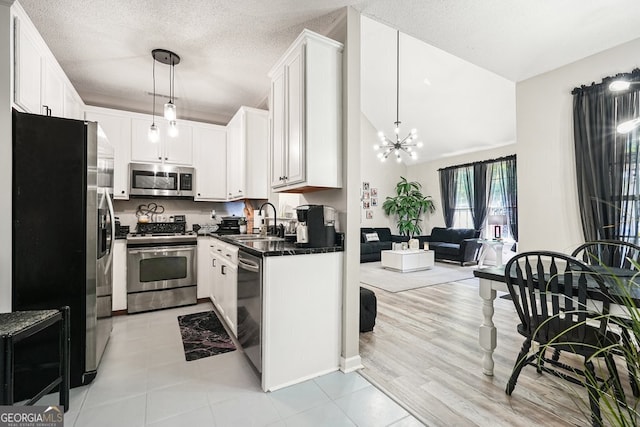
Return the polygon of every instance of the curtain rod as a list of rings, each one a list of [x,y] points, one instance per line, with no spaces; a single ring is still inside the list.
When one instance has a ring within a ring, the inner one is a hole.
[[[582,85],[579,87],[575,87],[571,92],[572,95],[586,91],[597,90],[601,88],[609,83],[613,80],[624,78],[631,79],[640,79],[640,68],[635,68],[629,73],[619,73],[613,76],[609,76],[602,79],[603,80],[599,83],[592,82],[590,85]]]
[[[507,160],[512,160],[510,159],[516,160],[516,155],[514,154],[515,155],[510,155],[502,157],[481,161],[473,162],[462,164],[450,166],[443,168],[438,169],[438,171],[465,167],[472,166],[478,164],[492,163],[495,162]]]

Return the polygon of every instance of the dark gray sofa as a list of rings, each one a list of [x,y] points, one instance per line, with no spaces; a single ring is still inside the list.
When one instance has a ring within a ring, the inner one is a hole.
[[[468,229],[459,229],[438,227],[434,227],[430,235],[416,237],[420,242],[420,247],[424,247],[424,242],[429,242],[429,249],[434,250],[436,260],[449,260],[458,262],[462,265],[469,263],[477,263],[479,251],[482,245],[478,241],[480,234],[480,230]]]
[[[381,257],[380,251],[384,250],[388,250],[392,249],[392,244],[398,242],[407,242],[410,238],[406,236],[392,235],[390,228],[361,228],[360,263],[380,261]],[[365,234],[374,232],[377,233],[380,241],[374,242],[366,242],[365,238]]]

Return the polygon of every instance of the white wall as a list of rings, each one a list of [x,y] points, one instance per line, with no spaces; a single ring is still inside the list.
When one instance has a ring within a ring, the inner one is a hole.
[[[438,169],[477,161],[481,161],[505,156],[514,154],[516,150],[516,144],[510,144],[495,149],[485,150],[445,158],[430,162],[409,166],[407,176],[410,181],[419,181],[422,185],[423,194],[431,196],[434,202],[436,209],[435,213],[423,216],[422,229],[424,234],[430,234],[430,230],[434,227],[444,227],[445,225],[441,197],[439,175]],[[425,149],[428,149],[428,144],[425,144]],[[520,166],[519,159],[518,160],[518,167]]]
[[[0,100],[2,105],[0,112],[0,237],[0,312],[7,312],[11,310],[11,282],[12,224],[12,145],[11,90],[12,73],[10,60],[11,56],[11,27],[10,23],[11,19],[9,2],[2,0],[0,4],[0,58],[6,58],[0,62]]]
[[[137,218],[136,213],[140,205],[148,205],[152,202],[165,209],[163,215],[167,217],[180,214],[185,215],[187,224],[187,230],[191,230],[194,224],[204,225],[217,224],[221,222],[221,218],[225,216],[245,216],[243,210],[245,205],[243,201],[231,202],[194,202],[189,200],[153,198],[149,199],[143,198],[137,198],[126,201],[124,200],[114,200],[114,206],[115,216],[119,217],[121,225],[126,226],[130,226],[132,233],[137,223]],[[211,215],[212,210],[216,210],[216,218],[212,220]],[[160,221],[157,217],[155,221]]]
[[[640,39],[635,40],[517,84],[516,88],[517,114],[518,196],[520,250],[548,249],[566,252],[570,251],[583,241],[577,198],[573,142],[572,105],[573,99],[571,92],[574,87],[600,82],[602,78],[624,72],[629,72],[640,65]]]
[[[373,145],[379,142],[378,131],[371,123],[364,114],[361,114],[360,126],[361,136],[360,152],[361,154],[361,174],[360,191],[362,191],[362,182],[368,182],[371,188],[376,188],[378,192],[378,206],[369,208],[373,216],[370,220],[366,218],[366,211],[360,202],[360,221],[361,227],[387,227],[391,228],[392,232],[397,233],[397,226],[395,218],[386,216],[382,208],[382,204],[387,196],[395,197],[395,185],[399,181],[401,176],[406,176],[407,170],[405,163],[398,163],[393,159],[389,159],[383,163],[376,156],[377,152],[373,149]]]

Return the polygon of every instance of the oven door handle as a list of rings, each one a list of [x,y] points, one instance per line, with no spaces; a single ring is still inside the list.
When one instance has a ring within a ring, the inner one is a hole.
[[[133,249],[131,248],[128,249],[128,253],[131,254],[152,253],[163,252],[169,253],[170,252],[177,252],[187,250],[194,251],[195,247],[193,246],[159,246],[155,247],[150,247]]]
[[[246,260],[242,258],[238,258],[238,267],[249,271],[258,273],[260,270],[259,265],[249,260]]]

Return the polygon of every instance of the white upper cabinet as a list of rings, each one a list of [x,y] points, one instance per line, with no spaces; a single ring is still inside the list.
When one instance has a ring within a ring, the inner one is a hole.
[[[272,77],[271,88],[271,97],[270,101],[271,107],[270,113],[271,131],[270,139],[271,141],[271,169],[270,167],[271,185],[273,188],[283,186],[287,168],[286,165],[286,122],[285,117],[286,113],[285,106],[285,77],[284,68],[280,68]]]
[[[245,197],[252,199],[267,199],[269,195],[268,170],[269,165],[268,161],[269,141],[268,118],[268,111],[244,107],[241,107],[245,110],[244,119],[245,124],[243,128],[246,149],[245,184]]]
[[[78,120],[83,119],[83,104],[81,100],[75,95],[75,91],[71,89],[65,84],[64,97],[64,117]]]
[[[76,119],[82,119],[83,111],[83,103],[39,33],[22,8],[18,3],[14,3],[11,7],[13,31],[13,62],[14,66],[13,81],[13,105],[24,112]]]
[[[194,200],[199,201],[225,201],[227,197],[227,159],[226,152],[227,144],[226,140],[227,136],[226,130],[223,126],[211,125],[193,126],[194,159],[195,175],[195,193]]]
[[[268,112],[266,111],[242,106],[227,125],[227,198],[233,200],[246,198],[257,199],[268,199]]]
[[[159,118],[155,122],[159,130],[160,138],[158,142],[151,142],[148,137],[148,130],[152,123],[150,119],[133,118],[131,125],[131,162],[159,163],[163,163],[189,166],[193,166],[193,148],[192,131],[191,127],[178,122],[179,135],[175,137],[170,137],[167,132],[168,126],[164,119]]]
[[[245,154],[246,150],[245,143],[243,136],[244,118],[244,112],[241,108],[227,125],[227,198],[231,200],[243,198],[245,193],[245,179],[246,167]]]
[[[342,187],[342,44],[305,29],[279,61],[269,74],[272,81],[270,102],[271,140],[271,184],[274,191],[302,192]]]
[[[41,113],[48,115],[58,117],[64,117],[64,107],[65,87],[63,82],[59,75],[54,70],[50,60],[43,58],[42,61],[42,95],[41,100],[44,111]]]
[[[129,169],[131,142],[131,119],[125,112],[95,107],[88,107],[84,119],[97,122],[111,144],[114,148],[114,198],[128,200],[129,198]]]
[[[37,114],[42,112],[41,95],[41,64],[42,56],[38,48],[37,37],[35,30],[23,17],[14,16],[14,97],[14,103],[24,111]]]

